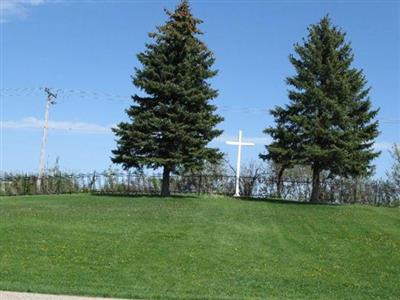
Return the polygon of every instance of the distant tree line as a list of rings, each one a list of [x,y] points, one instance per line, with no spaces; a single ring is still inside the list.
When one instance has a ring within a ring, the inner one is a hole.
[[[37,175],[23,174],[1,174],[0,179],[0,196],[47,194],[82,193],[137,195],[160,194],[162,187],[162,174],[147,174],[139,170],[125,172],[111,167],[106,171],[81,174],[50,170],[42,179],[41,190],[37,189]],[[280,169],[273,163],[264,164],[252,161],[244,164],[241,172],[240,183],[240,192],[243,197],[276,199],[281,199],[299,202],[308,202],[312,189],[312,172],[310,168],[299,165],[286,170],[280,183],[281,187],[278,194],[276,173]],[[320,202],[339,203],[356,203],[377,205],[394,206],[400,205],[400,186],[396,186],[392,180],[375,180],[368,178],[354,180],[350,178],[328,178],[325,173],[321,173]],[[235,171],[226,161],[222,160],[216,164],[207,163],[201,171],[196,171],[180,169],[170,177],[170,192],[175,195],[184,194],[233,195],[235,187]]]

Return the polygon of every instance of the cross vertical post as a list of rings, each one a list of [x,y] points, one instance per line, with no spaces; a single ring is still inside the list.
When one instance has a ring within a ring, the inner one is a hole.
[[[230,145],[236,145],[238,146],[237,157],[236,173],[235,192],[234,197],[240,197],[240,174],[241,154],[241,147],[244,146],[254,146],[254,143],[244,142],[242,142],[242,130],[239,130],[239,135],[238,142],[234,141],[227,141],[226,143]]]
[[[236,197],[240,197],[239,189],[240,181],[239,183],[240,173],[241,154],[242,132],[242,130],[239,130],[239,137],[238,146],[237,157],[236,176],[235,192],[234,196]]]

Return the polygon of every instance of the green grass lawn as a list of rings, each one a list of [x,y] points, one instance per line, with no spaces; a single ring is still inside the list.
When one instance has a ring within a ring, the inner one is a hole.
[[[163,199],[156,197],[115,197],[84,195],[60,195],[50,196],[3,197],[0,201],[0,290],[7,290],[152,299],[280,299],[284,298],[307,299],[400,299],[400,212],[398,208],[388,208],[364,206],[328,206],[240,200],[222,197],[182,197]]]

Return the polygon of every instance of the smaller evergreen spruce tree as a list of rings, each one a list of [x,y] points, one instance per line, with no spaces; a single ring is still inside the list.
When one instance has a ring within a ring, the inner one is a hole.
[[[370,162],[380,154],[373,150],[374,139],[378,136],[378,121],[373,121],[379,110],[373,110],[368,94],[370,90],[362,70],[357,70],[351,66],[354,58],[350,44],[345,42],[345,33],[337,27],[332,25],[329,17],[325,16],[319,23],[312,25],[308,28],[309,34],[302,44],[295,44],[295,51],[298,56],[290,55],[290,61],[296,72],[294,76],[287,78],[287,84],[293,88],[289,90],[290,103],[287,107],[275,111],[278,116],[277,125],[274,129],[265,130],[274,137],[274,143],[268,148],[271,152],[268,156],[281,162],[289,162],[309,165],[313,172],[311,202],[319,202],[320,176],[321,172],[326,171],[332,176],[356,177],[369,175],[374,169]],[[286,132],[295,133],[294,140]],[[285,119],[279,119],[282,114]],[[288,146],[291,150],[286,152]]]

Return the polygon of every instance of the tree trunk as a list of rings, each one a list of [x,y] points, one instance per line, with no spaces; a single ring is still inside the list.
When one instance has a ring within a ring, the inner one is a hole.
[[[312,191],[310,201],[312,203],[316,203],[319,201],[320,191],[320,170],[316,167],[314,167],[313,170],[312,187]]]
[[[353,186],[353,203],[356,203],[357,201],[357,195],[358,181],[358,177],[354,177],[352,178]]]
[[[165,165],[163,171],[162,186],[161,195],[162,197],[166,197],[170,196],[170,168],[166,166]]]
[[[282,191],[283,187],[283,184],[282,179],[285,168],[281,167],[279,170],[277,178],[277,197],[280,198],[281,198]]]

